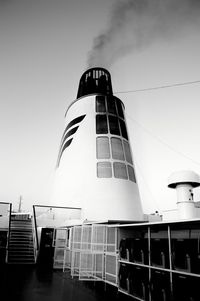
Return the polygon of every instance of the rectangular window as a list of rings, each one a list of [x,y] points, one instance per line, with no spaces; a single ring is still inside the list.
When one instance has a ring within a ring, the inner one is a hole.
[[[100,178],[111,178],[112,176],[112,172],[111,163],[109,162],[98,162],[97,165],[97,176]]]
[[[97,159],[109,159],[110,157],[109,139],[108,137],[98,137],[96,141],[97,143]]]
[[[109,121],[110,133],[114,135],[120,135],[119,127],[118,118],[113,116],[109,116]]]
[[[123,120],[119,119],[121,131],[121,135],[126,139],[128,140],[128,138],[125,122]]]
[[[128,179],[127,171],[126,169],[126,165],[122,163],[118,162],[115,162],[113,163],[114,167],[114,176],[117,178],[124,179]]]
[[[136,183],[136,180],[134,171],[133,167],[128,165],[128,170],[129,180],[130,180]]]
[[[107,116],[105,115],[96,115],[96,133],[99,134],[107,134],[108,132],[107,120]]]
[[[117,138],[111,138],[111,139],[112,155],[113,159],[119,160],[123,160],[124,162],[124,155],[122,143],[121,139]]]
[[[127,141],[123,141],[125,153],[125,157],[127,162],[131,164],[133,164],[131,153],[130,146],[128,142]]]
[[[104,113],[106,112],[105,97],[106,96],[96,96],[96,112],[100,113]]]
[[[112,114],[117,115],[115,103],[115,99],[111,96],[107,96],[107,100],[108,112]]]
[[[122,105],[120,100],[118,98],[116,101],[117,109],[119,117],[123,118],[124,120],[124,115]]]

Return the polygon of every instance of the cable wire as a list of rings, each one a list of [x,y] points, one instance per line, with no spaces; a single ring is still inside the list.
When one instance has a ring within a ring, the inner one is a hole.
[[[124,91],[117,91],[113,93],[115,94],[120,94],[131,93],[142,92],[154,90],[169,88],[180,86],[190,85],[200,83],[200,80],[195,80],[197,81],[192,81],[180,83],[177,83],[166,85],[154,87],[145,88],[141,89],[130,90]]]
[[[181,152],[176,150],[176,149],[164,141],[159,137],[157,136],[147,129],[142,125],[138,122],[128,115],[126,113],[127,118],[131,120],[131,121],[136,123],[138,125],[146,132],[152,137],[172,151],[181,156],[197,165],[200,165],[200,162],[197,161],[188,156]]]

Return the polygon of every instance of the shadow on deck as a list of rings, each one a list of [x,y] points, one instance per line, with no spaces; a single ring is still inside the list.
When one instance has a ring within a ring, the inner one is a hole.
[[[119,301],[130,300],[130,298],[118,293],[116,288],[101,282],[96,282],[80,281],[76,278],[72,279],[69,271],[63,273],[62,270],[54,270],[42,267],[21,265],[5,265],[0,267],[0,286],[1,296],[5,296],[4,300],[27,301],[74,301]]]

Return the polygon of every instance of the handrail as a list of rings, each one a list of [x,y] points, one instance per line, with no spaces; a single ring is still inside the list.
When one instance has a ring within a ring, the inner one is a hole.
[[[80,211],[83,209],[79,207],[71,207],[59,206],[55,206],[51,205],[53,206],[43,205],[33,205],[33,212],[34,226],[35,232],[36,248],[38,252],[39,248],[39,243],[38,232],[38,228],[37,219],[38,217],[36,213],[37,208],[49,208],[50,210],[53,209],[57,209],[76,210]]]
[[[36,248],[38,252],[39,247],[38,236],[37,227],[36,214],[35,209],[35,205],[33,205],[33,212],[34,224],[35,230],[36,244]]]
[[[6,263],[8,261],[8,257],[9,245],[10,235],[11,225],[11,221],[12,207],[12,203],[11,202],[9,208],[10,206],[9,214],[9,225],[7,238],[6,253]]]
[[[35,207],[51,208],[66,209],[75,209],[80,210],[83,208],[79,207],[70,207],[60,206],[56,206],[42,205],[32,205]]]

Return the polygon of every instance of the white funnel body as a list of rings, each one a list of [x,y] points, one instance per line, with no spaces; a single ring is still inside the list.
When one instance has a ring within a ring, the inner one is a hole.
[[[126,124],[124,118],[124,107],[121,101],[110,93],[103,94],[102,92],[82,95],[74,102],[71,105],[67,111],[65,119],[65,132],[61,142],[61,146],[57,166],[53,201],[60,206],[82,207],[82,218],[92,221],[107,220],[143,220],[143,214],[138,190],[138,186],[136,182],[130,147],[126,130]],[[104,69],[100,69],[106,76],[110,76]],[[94,69],[90,69],[87,74],[92,73]],[[97,76],[99,71],[95,68]]]

